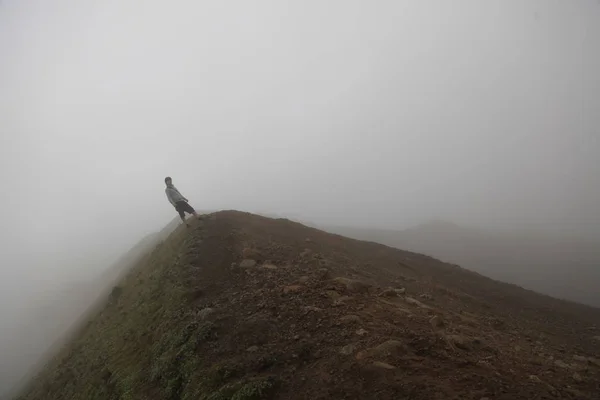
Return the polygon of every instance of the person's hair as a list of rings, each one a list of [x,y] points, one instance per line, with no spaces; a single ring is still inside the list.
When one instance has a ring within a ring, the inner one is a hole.
[[[172,181],[172,178],[171,177],[167,177],[164,179],[165,183],[169,183],[167,182]]]

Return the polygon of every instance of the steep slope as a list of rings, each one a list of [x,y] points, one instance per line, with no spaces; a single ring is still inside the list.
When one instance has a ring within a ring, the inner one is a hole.
[[[435,221],[402,231],[336,227],[326,227],[325,230],[362,240],[368,240],[399,248],[428,254],[445,261],[459,264],[468,269],[502,281],[514,283],[553,296],[596,306],[600,306],[600,292],[597,288],[600,283],[600,243],[583,238],[564,236],[559,233],[550,235],[516,232],[511,233],[487,231],[465,227],[442,221]]]
[[[13,359],[20,360],[23,365],[11,364],[15,376],[20,376],[17,382],[10,388],[9,393],[18,393],[29,379],[31,375],[36,373],[52,355],[56,353],[57,349],[70,339],[71,331],[76,329],[82,319],[89,318],[89,314],[96,312],[96,306],[99,299],[105,297],[116,283],[144,256],[148,253],[161,241],[166,239],[176,228],[181,222],[178,217],[172,220],[160,231],[145,236],[112,265],[91,281],[72,283],[59,288],[45,299],[44,306],[34,309],[33,314],[20,329],[20,348],[14,348],[14,354]],[[33,325],[36,329],[32,330]]]
[[[79,330],[74,340],[42,372],[19,399],[277,399],[518,399],[594,399],[600,388],[600,342],[593,337],[600,335],[600,311],[535,294],[420,255],[326,233],[285,220],[275,220],[238,212],[220,212],[187,229],[180,227],[143,259],[112,292],[101,311]]]

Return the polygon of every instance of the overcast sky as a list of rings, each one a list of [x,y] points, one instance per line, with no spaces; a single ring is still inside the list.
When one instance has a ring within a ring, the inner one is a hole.
[[[592,0],[517,0],[311,1],[5,0],[0,3],[0,175],[4,186],[0,202],[0,286],[2,319],[27,303],[13,299],[52,282],[89,277],[146,234],[159,229],[175,215],[162,190],[166,174],[198,210],[231,208],[287,214],[322,223],[401,228],[435,218],[491,227],[564,227],[585,231],[600,225],[600,3]]]

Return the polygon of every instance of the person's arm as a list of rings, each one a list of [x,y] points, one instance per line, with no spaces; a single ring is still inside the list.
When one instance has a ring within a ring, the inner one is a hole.
[[[183,201],[188,202],[188,199],[186,198],[176,189],[179,195]]]
[[[170,188],[167,188],[165,191],[168,199],[170,203],[174,206],[176,206],[176,204],[173,198],[174,192],[174,190]]]

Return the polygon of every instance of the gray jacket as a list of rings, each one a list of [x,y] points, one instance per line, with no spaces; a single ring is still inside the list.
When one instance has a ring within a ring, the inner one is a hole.
[[[187,202],[189,200],[183,196],[172,184],[165,189],[165,192],[170,203],[175,207],[177,202],[183,201]]]

